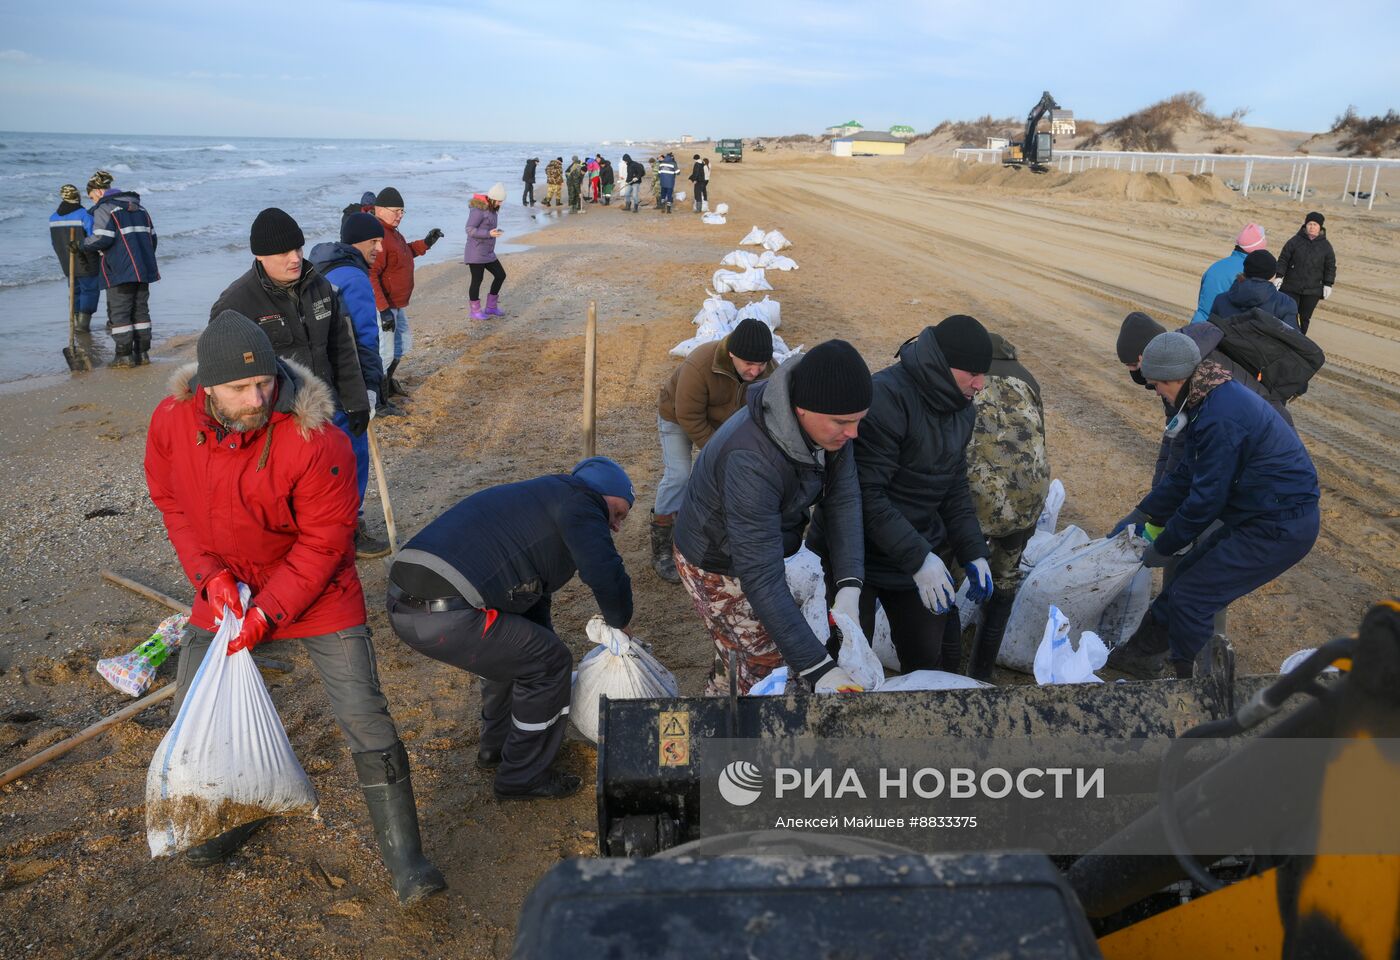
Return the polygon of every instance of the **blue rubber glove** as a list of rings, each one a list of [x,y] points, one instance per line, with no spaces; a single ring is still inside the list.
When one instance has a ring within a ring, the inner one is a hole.
[[[1140,509],[1134,508],[1130,513],[1118,521],[1108,535],[1109,539],[1113,538],[1130,526],[1136,526],[1140,529],[1150,518]]]
[[[991,597],[994,589],[993,581],[988,561],[984,558],[978,558],[966,567],[968,576],[965,582],[967,589],[967,595],[974,603],[981,604]]]

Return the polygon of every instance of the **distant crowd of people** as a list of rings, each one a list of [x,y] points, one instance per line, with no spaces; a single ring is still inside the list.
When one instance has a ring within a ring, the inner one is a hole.
[[[610,206],[616,184],[616,173],[611,162],[599,153],[585,160],[574,154],[566,169],[562,157],[556,157],[545,165],[546,193],[543,206],[561,207],[564,185],[568,187],[568,206],[572,212],[581,212],[583,203]],[[671,214],[675,200],[675,183],[680,169],[672,152],[649,159],[650,171],[627,153],[622,156],[624,185],[623,192],[623,209],[634,213],[640,210],[643,181],[650,175],[653,207],[660,212]],[[708,188],[711,172],[710,160],[695,153],[689,181],[692,185],[692,210],[698,213],[708,212]],[[522,177],[523,187],[521,204],[528,207],[536,205],[534,191],[540,159],[536,157],[526,160]]]

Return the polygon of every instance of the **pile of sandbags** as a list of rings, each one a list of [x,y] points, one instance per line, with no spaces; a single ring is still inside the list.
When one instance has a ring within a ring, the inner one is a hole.
[[[789,271],[798,269],[796,262],[789,257],[780,255],[770,250],[766,250],[758,259],[757,266],[766,269],[774,269],[782,271]]]
[[[714,273],[712,283],[714,291],[719,293],[736,292],[745,293],[749,292],[768,291],[773,289],[766,279],[764,269],[749,267],[742,273],[726,270],[719,270]]]
[[[766,250],[776,253],[792,246],[791,242],[778,230],[765,231],[756,226],[740,241],[740,245],[752,245],[763,246]]]

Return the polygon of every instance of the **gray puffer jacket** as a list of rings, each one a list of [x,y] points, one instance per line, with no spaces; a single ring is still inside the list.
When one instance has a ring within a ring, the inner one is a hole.
[[[715,433],[695,463],[674,530],[675,546],[689,562],[709,572],[737,578],[748,602],[792,669],[814,681],[831,662],[826,650],[806,622],[787,585],[784,560],[800,549],[811,506],[823,504],[828,552],[837,585],[862,585],[864,561],[861,497],[850,443],[832,455],[809,443],[798,424],[789,392],[791,373],[803,359],[799,356],[780,366],[768,380],[749,387],[746,404]]]

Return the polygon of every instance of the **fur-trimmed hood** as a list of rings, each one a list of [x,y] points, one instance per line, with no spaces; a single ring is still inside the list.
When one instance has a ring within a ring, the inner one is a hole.
[[[273,412],[288,415],[295,421],[303,438],[308,438],[312,432],[331,422],[335,411],[335,404],[329,387],[306,367],[287,358],[278,358],[278,390]],[[169,395],[177,401],[193,400],[201,386],[196,380],[197,363],[189,363],[178,368],[172,375],[169,382]]]

